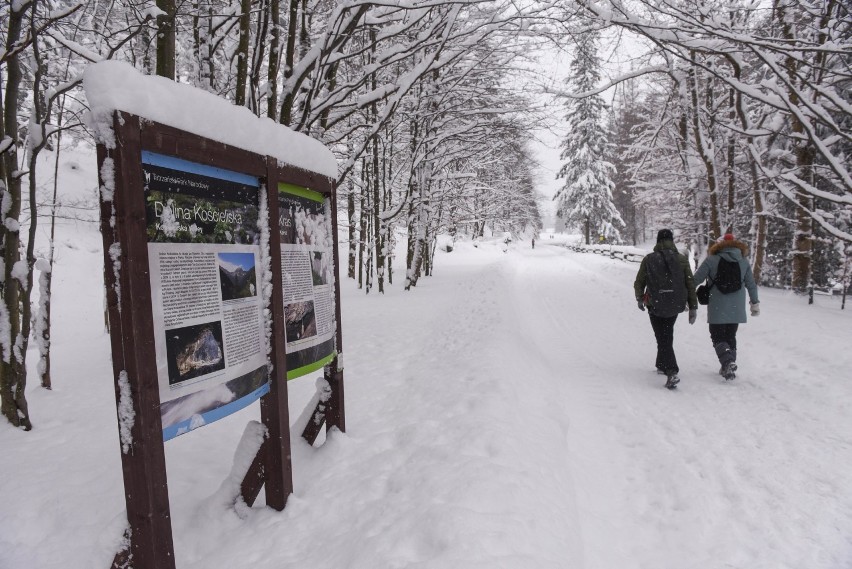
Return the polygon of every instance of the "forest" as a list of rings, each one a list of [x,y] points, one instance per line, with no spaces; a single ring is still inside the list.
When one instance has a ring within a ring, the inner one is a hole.
[[[201,88],[326,144],[338,157],[337,198],[347,256],[344,273],[367,292],[382,292],[395,278],[408,290],[432,271],[438,235],[473,240],[498,231],[531,238],[543,228],[534,137],[544,123],[563,133],[561,187],[554,197],[557,216],[586,237],[604,235],[609,242],[639,244],[650,227],[670,226],[697,255],[728,231],[749,244],[756,277],[762,286],[787,287],[804,296],[849,285],[852,245],[852,13],[842,0],[554,0],[520,3],[507,0],[394,0],[387,2],[312,0],[86,0],[13,0],[0,6],[0,175],[3,257],[0,280],[0,393],[3,415],[14,425],[30,429],[25,397],[27,345],[38,343],[40,385],[50,389],[50,288],[54,246],[36,244],[37,231],[82,206],[63,200],[61,180],[36,164],[48,152],[58,165],[63,146],[92,144],[81,85],[85,65],[108,59],[127,61],[138,69]],[[549,50],[564,52],[571,60],[557,88],[543,79],[537,56]],[[397,244],[404,245],[405,259],[393,257]]]

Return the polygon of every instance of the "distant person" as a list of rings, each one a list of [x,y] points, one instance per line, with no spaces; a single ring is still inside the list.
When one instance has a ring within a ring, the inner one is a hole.
[[[535,238],[533,237],[531,241],[532,249],[536,248],[535,247]]]
[[[689,307],[689,324],[694,324],[697,316],[697,300],[692,272],[687,258],[678,252],[673,241],[673,232],[669,229],[663,229],[658,232],[654,251],[643,258],[634,283],[634,290],[638,308],[643,311],[647,308],[657,344],[657,352],[655,364],[658,373],[666,375],[667,379],[665,387],[672,389],[679,383],[679,369],[673,347],[673,337],[674,325],[678,315]]]
[[[701,283],[707,280],[710,293],[707,313],[711,340],[721,366],[718,373],[729,381],[736,377],[737,365],[737,345],[736,336],[739,324],[748,321],[745,309],[746,289],[750,300],[750,314],[755,317],[759,315],[760,309],[757,286],[754,280],[752,269],[746,257],[748,250],[747,244],[735,239],[734,234],[726,233],[722,239],[710,246],[707,256],[695,273],[695,281]]]

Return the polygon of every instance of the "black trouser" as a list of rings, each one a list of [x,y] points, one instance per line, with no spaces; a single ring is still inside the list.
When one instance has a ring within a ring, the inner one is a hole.
[[[712,343],[720,362],[723,366],[731,362],[736,361],[736,335],[739,324],[709,324],[709,329]]]
[[[651,323],[656,339],[657,345],[656,368],[667,373],[678,373],[679,370],[673,348],[673,334],[674,326],[677,316],[669,317],[660,317],[649,313]]]

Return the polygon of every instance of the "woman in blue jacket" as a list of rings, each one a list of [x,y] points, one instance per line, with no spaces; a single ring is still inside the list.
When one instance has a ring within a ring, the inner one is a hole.
[[[694,274],[695,284],[701,283],[709,279],[710,291],[708,307],[708,321],[711,340],[721,366],[719,373],[727,380],[735,379],[737,351],[736,335],[739,324],[746,323],[747,317],[745,307],[746,291],[750,302],[750,312],[752,316],[759,316],[759,306],[758,291],[749,262],[745,257],[748,251],[747,245],[735,239],[732,233],[726,233],[723,238],[709,248],[708,255]],[[724,294],[715,284],[719,271],[719,266],[722,259],[739,265],[740,283],[738,290]]]

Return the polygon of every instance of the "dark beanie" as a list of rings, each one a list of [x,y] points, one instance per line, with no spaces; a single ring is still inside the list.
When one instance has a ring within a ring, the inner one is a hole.
[[[673,232],[669,229],[663,229],[658,232],[657,237],[657,241],[658,243],[665,240],[673,240]]]

